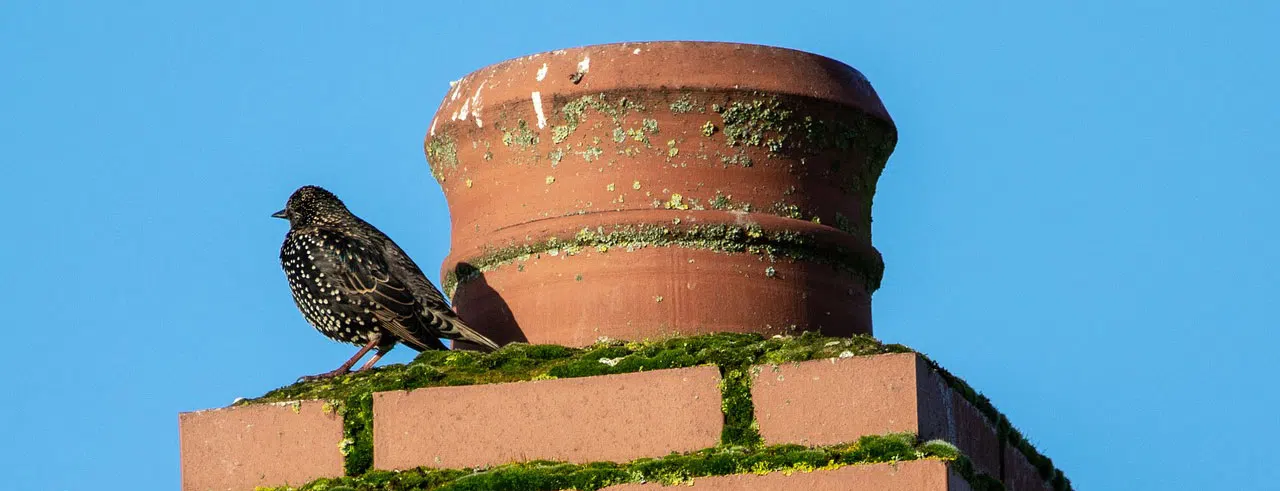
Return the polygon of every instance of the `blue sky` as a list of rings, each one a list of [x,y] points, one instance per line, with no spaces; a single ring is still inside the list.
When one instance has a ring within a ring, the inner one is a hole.
[[[299,184],[324,184],[404,246],[433,278],[448,248],[448,210],[422,156],[421,138],[450,81],[486,64],[533,52],[603,42],[679,39],[751,42],[813,51],[849,63],[867,74],[899,126],[900,143],[883,176],[875,204],[875,243],[889,264],[883,287],[874,297],[877,336],[922,350],[987,394],[1082,489],[1262,489],[1280,479],[1269,444],[1280,438],[1276,362],[1280,192],[1280,107],[1276,94],[1279,4],[1272,2],[1076,2],[1070,7],[1021,2],[797,2],[632,2],[606,6],[569,1],[507,7],[479,2],[347,2],[90,3],[17,1],[0,3],[0,209],[5,210],[0,282],[10,375],[0,405],[7,444],[0,446],[1,487],[14,490],[175,489],[178,483],[177,412],[224,405],[339,364],[353,349],[327,340],[306,325],[291,302],[276,256],[286,224],[268,217]],[[413,351],[401,347],[386,358],[394,363],[410,359]]]

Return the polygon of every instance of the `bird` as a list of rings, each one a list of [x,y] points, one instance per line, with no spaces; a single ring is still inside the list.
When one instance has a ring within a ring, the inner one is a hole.
[[[442,293],[423,273],[413,260],[389,236],[351,212],[335,194],[319,186],[305,185],[293,191],[284,208],[271,216],[287,220],[290,226],[280,250],[280,260],[296,305],[308,323],[330,339],[361,346],[359,351],[335,370],[321,374],[301,377],[301,381],[323,379],[351,373],[351,367],[373,349],[377,352],[358,371],[368,370],[399,342],[418,351],[447,349],[439,338],[471,341],[490,351],[498,349],[499,345],[467,325],[446,302]]]

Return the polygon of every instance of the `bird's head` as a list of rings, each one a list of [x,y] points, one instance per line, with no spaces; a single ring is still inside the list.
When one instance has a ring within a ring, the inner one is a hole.
[[[285,208],[273,214],[273,217],[289,220],[293,227],[316,225],[337,224],[350,220],[351,214],[342,201],[332,193],[318,186],[309,185],[298,188],[289,198]]]

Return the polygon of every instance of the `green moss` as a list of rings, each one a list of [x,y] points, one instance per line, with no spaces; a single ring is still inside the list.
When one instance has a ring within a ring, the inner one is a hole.
[[[559,144],[565,141],[572,131],[568,126],[552,126],[552,139],[554,144]]]
[[[744,152],[740,152],[733,155],[721,157],[721,161],[724,166],[739,166],[748,168],[753,166],[753,160]]]
[[[591,162],[600,158],[604,154],[603,150],[595,146],[589,146],[584,150],[575,153],[582,157],[587,162]]]
[[[641,130],[650,135],[659,133],[659,126],[657,120],[649,118],[646,118],[642,120]]]
[[[514,129],[503,129],[503,144],[506,146],[531,147],[537,145],[539,141],[539,137],[537,133],[533,131],[525,120],[519,119]]]
[[[866,165],[858,164],[860,175],[846,187],[860,188],[872,187],[898,138],[892,124],[857,110],[806,97],[773,95],[752,91],[730,91],[713,96],[722,98],[721,102],[709,105],[724,121],[707,120],[699,130],[707,137],[723,132],[729,146],[757,146],[771,153],[803,153],[814,154],[833,149],[842,151],[857,149],[867,160]],[[650,136],[659,132],[657,118],[643,118],[638,125],[627,127],[628,116],[646,112],[645,104],[637,101],[653,99],[652,90],[638,93],[619,92],[590,94],[567,100],[557,98],[553,103],[556,109],[549,117],[551,139],[556,144],[565,143],[584,124],[594,122],[593,128],[602,131],[601,137],[621,144],[630,139],[644,143],[644,148],[651,148]],[[525,122],[518,122],[514,128],[504,129],[503,143],[509,146],[530,146],[536,144],[538,133]],[[702,105],[688,94],[669,92],[662,96],[673,113],[705,112]],[[750,166],[750,160],[743,156],[723,157],[736,165]],[[634,156],[643,153],[640,148],[626,147],[617,149],[621,155]]]
[[[883,345],[870,336],[856,336],[852,338],[827,338],[814,333],[766,339],[756,334],[721,333],[717,334],[628,343],[605,341],[583,348],[515,343],[491,353],[463,351],[426,351],[407,364],[388,366],[324,380],[302,382],[271,391],[259,398],[241,401],[237,405],[313,399],[344,401],[341,411],[350,411],[362,404],[364,400],[352,398],[380,391],[532,380],[537,377],[566,378],[696,366],[710,364],[732,369],[759,363],[778,363],[837,357],[846,350],[858,355],[899,352],[905,349],[894,345]],[[611,365],[600,363],[601,358],[622,358],[618,363]]]
[[[363,476],[318,480],[295,489],[302,491],[334,491],[343,487],[364,491],[462,490],[477,491],[500,490],[545,491],[570,489],[587,491],[619,484],[653,482],[671,485],[690,483],[695,478],[724,475],[807,472],[840,468],[844,466],[932,459],[955,461],[959,456],[949,452],[935,453],[936,447],[918,444],[914,434],[905,433],[861,437],[857,442],[814,448],[797,445],[780,445],[756,448],[722,446],[699,451],[656,458],[644,458],[625,463],[598,462],[583,464],[537,461],[504,465],[486,469],[443,469],[421,468],[404,471],[373,471]],[[287,491],[296,488],[262,488],[263,491]]]
[[[456,142],[453,137],[444,133],[439,134],[441,135],[430,138],[425,145],[425,152],[433,174],[438,179],[442,178],[443,168],[447,167],[451,169],[456,169],[459,163],[457,153]]]
[[[715,195],[707,201],[711,209],[720,210],[740,210],[749,213],[752,209],[751,203],[737,202],[733,200],[731,195],[725,195],[718,191]]]
[[[446,274],[443,283],[445,293],[451,296],[458,283],[469,280],[480,273],[538,254],[554,251],[572,256],[584,248],[602,246],[611,247],[681,247],[729,253],[751,253],[767,257],[809,261],[835,266],[863,278],[869,291],[875,291],[883,274],[883,263],[878,260],[868,261],[838,246],[824,245],[803,234],[792,231],[764,231],[754,225],[641,224],[637,225],[618,225],[611,228],[583,229],[572,237],[554,237],[538,242],[530,242],[494,249],[484,255],[465,261],[474,267],[465,274],[456,271]],[[693,205],[685,203],[683,196],[674,195],[666,202],[658,201],[657,206],[672,209],[684,209]]]
[[[771,213],[781,216],[796,219],[804,219],[804,215],[801,211],[799,206],[780,201],[774,203],[771,209]]]
[[[697,108],[694,101],[690,95],[686,93],[681,95],[681,97],[674,101],[669,105],[670,109],[673,114],[681,114],[695,111]]]
[[[774,153],[793,151],[814,154],[833,149],[843,151],[858,149],[866,153],[870,168],[877,177],[897,141],[896,131],[888,124],[861,112],[847,113],[835,118],[821,119],[809,115],[805,109],[816,103],[799,99],[774,97],[770,96],[748,101],[735,101],[719,108],[727,145],[764,147]]]
[[[722,399],[722,410],[726,416],[722,431],[721,440],[723,444],[753,446],[763,442],[754,418],[754,407],[751,395],[751,367],[749,363],[737,362],[721,367],[721,378],[720,387]]]
[[[963,478],[968,482],[972,491],[1006,491],[1006,488],[1000,480],[987,474],[978,472],[974,467],[971,461],[965,456],[961,455],[954,460],[951,467]]]
[[[821,223],[820,219],[813,213],[807,213],[798,206],[781,201],[777,201],[764,212],[778,216]],[[718,190],[711,198],[707,199],[707,207],[716,210],[737,210],[749,212],[754,208],[750,203],[734,201],[731,195],[725,195]],[[668,202],[655,201],[655,207],[661,207],[667,209],[705,209],[697,204],[696,199],[678,194],[673,194]],[[854,234],[855,230],[845,217],[837,213],[837,223],[847,227],[846,231]]]
[[[349,475],[376,475],[379,471],[368,471],[372,462],[371,394],[379,391],[591,376],[706,365],[717,366],[721,374],[722,407],[725,421],[721,444],[735,448],[756,446],[760,443],[750,393],[753,367],[819,359],[912,351],[903,345],[881,343],[870,337],[832,338],[809,332],[798,336],[765,338],[755,334],[724,333],[640,342],[603,341],[583,348],[515,343],[491,353],[460,351],[425,351],[408,364],[388,366],[326,380],[303,382],[271,391],[260,398],[242,401],[236,405],[315,399],[339,401],[335,408],[344,418],[346,468]],[[987,398],[928,358],[921,356],[949,386],[977,408],[985,417],[996,423],[999,438],[1021,451],[1056,490],[1072,490],[1069,480],[1042,455],[998,412]],[[955,454],[954,447],[944,442],[932,441],[919,445],[921,451],[940,456]],[[959,469],[976,489],[1001,489],[997,487],[979,487],[984,477]],[[959,458],[956,465],[963,467],[966,459]]]
[[[622,118],[631,112],[645,110],[644,106],[625,96],[612,97],[604,93],[596,95],[587,95],[562,103],[558,112],[558,123],[552,126],[553,141],[560,144],[576,131],[578,127],[588,119],[589,112],[593,111],[609,118],[615,127],[614,138],[617,143],[622,141],[618,133],[622,131],[621,126]]]
[[[642,130],[633,128],[626,129],[626,135],[631,137],[634,141],[643,143],[646,148],[652,145],[649,139],[647,134]],[[625,152],[629,154],[631,152]],[[625,150],[630,150],[629,148]]]
[[[708,202],[712,209],[721,210],[725,210],[730,209],[732,205],[731,196],[724,195],[718,191]]]
[[[673,193],[668,201],[661,205],[666,209],[686,210],[691,209],[689,205],[684,203],[684,200],[682,195],[678,193]],[[679,223],[677,220],[675,224]]]
[[[783,107],[775,98],[767,101],[757,100],[749,102],[733,102],[720,112],[724,122],[724,132],[728,146],[743,145],[760,146],[764,144],[768,134],[781,134],[784,139],[789,128],[792,111]]]
[[[713,209],[722,210],[729,209],[731,200],[731,196],[727,196],[718,192],[707,202]]]
[[[339,413],[343,419],[344,440],[341,449],[345,457],[344,468],[347,475],[359,475],[365,473],[372,467],[373,459],[373,424],[372,393],[360,391],[349,394],[339,408]]]
[[[900,347],[883,345],[869,336],[835,339],[809,332],[795,337],[764,338],[754,334],[725,333],[638,343],[603,342],[581,349],[550,345],[511,344],[493,353],[458,351],[427,351],[408,364],[388,366],[332,379],[299,383],[272,391],[257,399],[242,401],[237,405],[307,399],[344,400],[341,410],[345,419],[347,437],[351,442],[347,465],[349,475],[356,475],[368,469],[371,462],[371,393],[381,391],[560,378],[568,378],[709,365],[717,365],[722,375],[721,386],[725,419],[722,440],[725,444],[754,445],[760,442],[750,396],[750,366],[901,351]]]

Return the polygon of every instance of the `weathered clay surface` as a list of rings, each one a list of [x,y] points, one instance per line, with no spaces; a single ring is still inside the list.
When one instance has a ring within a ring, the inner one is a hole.
[[[795,443],[818,446],[853,441],[861,436],[894,432],[915,432],[924,440],[942,439],[954,444],[973,461],[976,469],[995,477],[1000,477],[1000,451],[994,425],[951,388],[916,354],[904,353],[756,367],[752,391],[756,415],[762,436],[767,443]]]
[[[829,290],[806,289],[799,276],[777,281],[793,283],[782,297],[775,285],[747,283],[735,292],[757,303],[815,302],[806,309],[823,315],[788,319],[801,330],[821,330],[833,324],[824,306],[854,294],[853,307],[841,314],[845,332],[870,332],[869,297],[879,282],[883,264],[870,243],[870,204],[876,181],[897,136],[892,123],[869,84],[854,68],[824,57],[786,49],[725,43],[662,42],[591,46],[521,57],[478,70],[455,83],[431,122],[424,148],[451,206],[453,245],[442,271],[450,277],[460,264],[491,272],[520,266],[493,262],[493,256],[583,230],[604,230],[646,222],[654,216],[635,212],[673,211],[666,226],[677,233],[695,223],[718,225],[767,222],[811,240],[780,252],[755,250],[744,254],[844,263],[855,272]],[[723,324],[714,293],[706,289],[674,291],[672,300],[684,306],[670,325],[639,328],[632,318],[651,306],[631,298],[615,298],[609,311],[628,314],[611,318],[587,309],[549,312],[544,305],[570,303],[562,291],[536,291],[536,283],[508,284],[505,276],[486,277],[488,289],[472,289],[456,299],[459,310],[484,311],[505,307],[514,323],[479,323],[474,327],[507,339],[538,338],[542,330],[579,330],[572,338],[595,339],[591,332],[617,338],[650,337],[668,329],[693,330],[712,324]],[[659,267],[643,273],[604,261],[583,267],[613,270],[575,298],[594,305],[629,282],[673,282]],[[668,247],[706,249],[707,245],[685,242]],[[756,323],[732,330],[768,332]],[[463,289],[476,275],[460,275]]]
[[[374,467],[380,469],[406,469],[421,466],[457,468],[542,459],[582,463],[594,461],[624,461],[716,446],[723,426],[718,369],[710,366],[593,377],[473,386],[435,388],[374,393]]]
[[[739,331],[792,335],[798,323],[823,329],[828,335],[853,335],[855,326],[870,325],[870,307],[862,285],[852,273],[821,263],[786,260],[770,262],[752,254],[729,254],[704,250],[669,247],[647,247],[630,250],[620,246],[604,252],[587,248],[573,256],[544,254],[519,262],[519,267],[498,268],[460,286],[455,296],[461,317],[471,325],[486,325],[497,342],[520,341],[580,346],[591,344],[603,335],[617,339],[638,339],[677,334],[684,335]],[[561,319],[536,330],[519,331],[516,326],[527,325],[550,312]],[[840,292],[805,297],[811,291],[836,292]]]
[[[832,470],[793,473],[789,475],[779,472],[762,475],[753,474],[709,477],[694,479],[692,485],[664,486],[656,483],[619,485],[603,488],[607,491],[652,491],[691,488],[698,491],[740,490],[749,491],[790,491],[794,490],[819,491],[967,491],[971,489],[967,482],[950,469],[947,463],[935,460],[924,460],[887,464],[855,465]]]
[[[305,401],[298,404],[268,404],[183,413],[179,415],[182,490],[187,491],[248,491],[260,486],[300,485],[318,478],[342,476],[344,471],[340,445],[343,439],[342,421],[336,414],[324,410],[322,401]]]
[[[681,238],[691,234],[710,237],[684,247],[702,250],[722,249],[731,245],[791,247],[811,251],[823,259],[859,270],[870,269],[883,261],[878,252],[856,237],[830,226],[766,214],[749,213],[738,210],[690,210],[640,209],[607,213],[609,221],[603,223],[598,215],[574,215],[551,220],[535,221],[509,227],[487,235],[487,241],[467,250],[455,250],[454,253],[482,259],[496,250],[510,249],[515,246],[536,245],[547,248],[542,242],[531,242],[528,237],[557,238],[560,249],[570,249],[577,244],[632,240],[640,244],[652,243],[659,237]],[[778,256],[789,257],[785,250]]]

